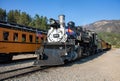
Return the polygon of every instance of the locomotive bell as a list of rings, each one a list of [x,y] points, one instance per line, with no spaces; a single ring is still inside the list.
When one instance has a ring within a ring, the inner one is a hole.
[[[65,27],[65,15],[60,15],[58,16],[59,18],[60,27]]]

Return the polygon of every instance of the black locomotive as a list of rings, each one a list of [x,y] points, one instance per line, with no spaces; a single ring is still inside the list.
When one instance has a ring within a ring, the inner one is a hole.
[[[48,30],[47,37],[47,41],[43,43],[42,47],[35,52],[38,56],[36,61],[34,63],[35,65],[42,66],[46,66],[59,65],[63,64],[68,61],[72,61],[81,58],[83,56],[88,56],[92,54],[94,54],[101,50],[102,52],[102,44],[100,40],[98,38],[96,33],[95,32],[84,29],[81,27],[80,26],[76,27],[74,22],[70,21],[70,23],[69,21],[66,27],[65,25],[65,21],[64,23],[65,17],[64,15],[60,15],[59,18],[59,22],[58,20],[50,19],[50,27],[52,27]]]

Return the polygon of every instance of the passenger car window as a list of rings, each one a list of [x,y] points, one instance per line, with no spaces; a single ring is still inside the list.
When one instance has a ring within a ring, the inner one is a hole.
[[[18,33],[14,33],[13,38],[14,41],[18,41]]]
[[[39,38],[37,36],[36,38],[36,43],[40,42],[39,41]]]
[[[8,40],[9,34],[9,32],[3,32],[3,40]]]
[[[22,34],[22,42],[26,42],[26,35],[24,34]]]
[[[29,41],[32,42],[33,42],[33,36],[31,35],[29,35]]]

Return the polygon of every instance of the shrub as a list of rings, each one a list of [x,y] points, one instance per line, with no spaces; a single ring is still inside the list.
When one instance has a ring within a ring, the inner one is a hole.
[[[98,35],[98,37],[104,40],[113,46],[113,47],[120,48],[120,34],[119,33],[115,33],[103,32],[99,32]]]

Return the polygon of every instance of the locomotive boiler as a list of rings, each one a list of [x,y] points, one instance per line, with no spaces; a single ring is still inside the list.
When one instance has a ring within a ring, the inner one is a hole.
[[[43,43],[41,47],[37,50],[36,51],[35,53],[38,55],[36,61],[35,60],[34,65],[43,66],[44,66],[61,65],[65,63],[66,62],[75,60],[81,58],[83,56],[88,56],[92,54],[95,54],[98,50],[98,42],[99,44],[97,34],[95,32],[84,29],[82,27],[78,26],[76,27],[74,22],[70,21],[70,23],[69,21],[66,27],[65,24],[65,17],[64,15],[60,15],[59,18],[59,20],[56,20],[51,18],[50,21],[50,29],[48,30],[47,37],[47,41]]]

